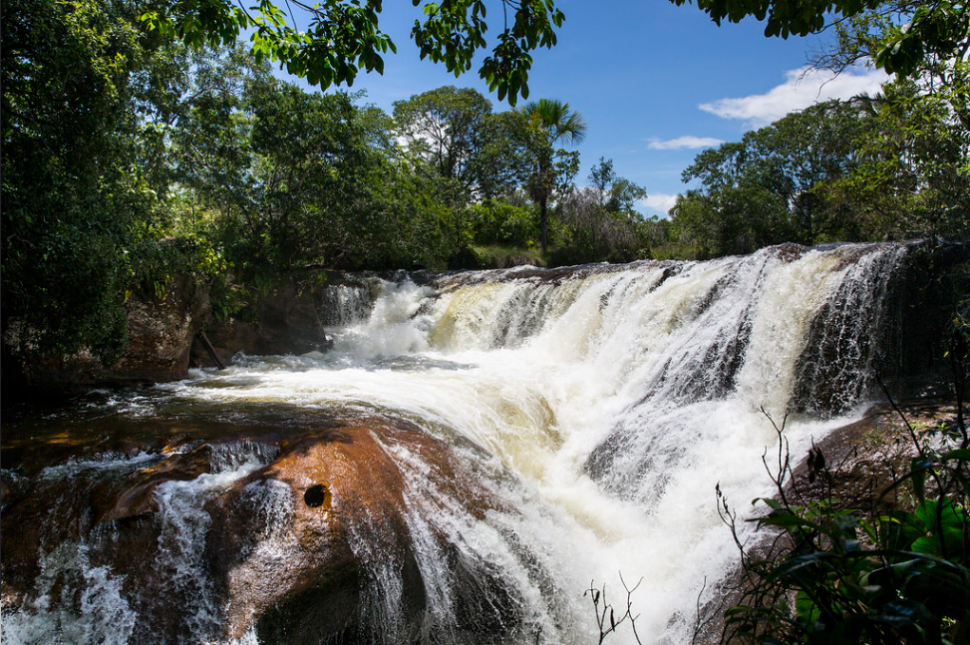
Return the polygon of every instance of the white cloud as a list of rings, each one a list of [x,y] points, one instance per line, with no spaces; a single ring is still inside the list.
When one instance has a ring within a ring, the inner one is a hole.
[[[660,194],[648,194],[647,198],[638,202],[646,208],[657,212],[664,215],[668,214],[670,209],[676,204],[678,195]]]
[[[736,98],[728,98],[700,105],[700,109],[727,119],[738,119],[746,121],[750,127],[763,127],[792,112],[806,108],[817,102],[833,99],[848,99],[861,94],[875,95],[890,77],[880,70],[850,70],[837,75],[829,71],[806,68],[785,72],[786,81],[765,94]]]
[[[664,141],[654,138],[650,138],[648,147],[655,150],[690,149],[698,149],[718,146],[725,141],[709,137],[682,136],[671,140]]]

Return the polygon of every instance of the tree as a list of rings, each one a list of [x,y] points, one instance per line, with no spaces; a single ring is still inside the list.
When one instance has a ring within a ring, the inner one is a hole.
[[[413,153],[431,165],[440,176],[460,181],[469,192],[475,184],[473,158],[482,144],[484,124],[492,109],[491,102],[474,89],[459,89],[452,86],[446,86],[394,103],[394,116],[399,133]]]
[[[616,174],[612,160],[601,157],[598,164],[590,170],[589,181],[600,197],[600,205],[608,212],[630,218],[640,218],[635,207],[636,202],[646,198],[647,194],[644,188],[626,178],[620,177]]]
[[[329,94],[309,93],[295,85],[268,78],[256,78],[244,93],[241,111],[230,116],[237,129],[199,128],[194,146],[205,152],[216,172],[200,173],[192,189],[202,196],[222,195],[227,199],[210,203],[216,208],[220,241],[240,280],[262,292],[276,284],[306,280],[321,268],[350,270],[401,268],[443,268],[449,249],[443,233],[451,221],[449,206],[433,176],[414,172],[395,145],[391,118],[379,109],[355,105],[360,96],[339,92]],[[229,193],[222,192],[221,176],[229,176],[238,188]]]
[[[534,162],[534,170],[529,181],[529,193],[540,206],[540,223],[542,252],[547,250],[548,201],[563,178],[574,175],[578,168],[578,157],[563,150],[556,150],[555,145],[560,141],[571,144],[580,142],[584,139],[587,127],[581,115],[571,110],[568,104],[558,100],[542,99],[536,102],[530,102],[521,108],[521,114],[526,117],[531,137],[531,146]]]
[[[921,63],[927,56],[938,56],[944,58],[964,58],[970,46],[970,9],[965,0],[943,0],[939,2],[928,3],[917,0],[906,4],[905,22],[897,23],[888,34],[889,38],[874,52],[876,64],[888,72],[909,75],[916,74]],[[736,23],[747,17],[766,21],[765,35],[786,38],[792,34],[803,36],[823,30],[829,17],[848,19],[890,4],[884,0],[828,0],[824,2],[813,0],[697,0],[697,6],[706,13],[719,25],[724,19]],[[670,0],[679,6],[691,0]]]
[[[195,207],[214,209],[224,217],[235,217],[252,208],[255,201],[256,182],[252,173],[255,157],[250,145],[253,120],[247,101],[257,86],[272,82],[268,65],[257,64],[243,47],[231,49],[207,49],[194,52],[190,59],[192,73],[176,107],[172,110],[178,118],[168,124],[165,155],[171,167],[172,179],[182,188],[192,190]]]
[[[884,86],[885,96],[870,103],[869,126],[856,144],[859,161],[851,172],[822,187],[825,199],[842,203],[858,222],[860,230],[870,239],[941,236],[950,239],[966,239],[970,226],[970,132],[955,115],[947,98],[925,94],[916,82],[902,79]]]
[[[379,22],[384,0],[327,0],[312,5],[299,0],[287,0],[286,11],[269,0],[264,0],[249,9],[230,0],[160,0],[154,9],[143,14],[143,19],[151,28],[178,37],[191,46],[205,43],[232,44],[243,31],[252,30],[252,50],[258,60],[267,59],[278,63],[290,73],[307,79],[311,85],[352,84],[359,70],[383,72],[383,54],[396,51],[396,46],[388,35],[381,31]],[[494,38],[491,53],[482,60],[479,73],[501,100],[507,97],[514,106],[518,96],[528,97],[527,79],[532,63],[530,52],[540,47],[550,48],[556,44],[556,28],[561,26],[565,16],[550,0],[502,0],[503,29]],[[448,71],[457,75],[470,70],[475,53],[488,47],[485,36],[487,29],[485,0],[449,0],[441,3],[424,0],[412,0],[413,6],[422,8],[423,18],[415,20],[411,35],[423,58],[444,63]],[[306,31],[299,31],[291,5],[306,13],[308,23]]]
[[[614,169],[612,160],[602,159],[592,168],[589,177],[592,187],[572,191],[562,205],[560,216],[562,222],[568,227],[569,239],[568,249],[560,249],[558,254],[571,263],[596,261],[627,262],[636,259],[645,242],[645,232],[642,218],[635,208],[636,202],[646,197],[646,192],[642,187],[627,179],[618,176]]]
[[[533,158],[532,150],[533,138],[529,122],[519,110],[509,110],[488,115],[484,120],[478,150],[470,161],[471,169],[476,181],[475,190],[477,197],[486,200],[507,196],[520,189],[528,180],[531,175]]]
[[[882,96],[860,99],[868,113],[871,126],[856,143],[860,162],[852,173],[828,187],[831,194],[849,204],[869,237],[927,235],[941,235],[952,238],[965,237],[970,216],[970,63],[967,59],[970,39],[965,39],[961,47],[951,52],[929,52],[920,59],[911,77],[890,79],[883,87]],[[870,60],[892,42],[901,24],[919,10],[920,3],[910,0],[892,0],[834,24],[836,38],[812,60],[816,66],[839,72],[850,66]]]
[[[827,45],[815,53],[811,62],[816,67],[839,73],[852,66],[862,64],[870,65],[883,49],[891,46],[902,24],[924,4],[919,0],[886,0],[876,7],[836,22],[832,25],[835,37],[827,40]],[[970,48],[970,36],[952,50],[926,52],[916,63],[905,82],[916,84],[917,93],[945,100],[949,104],[955,118],[959,119],[965,129],[970,129],[970,62],[966,59]]]
[[[164,43],[144,36],[135,23],[139,6],[118,0],[11,0],[3,6],[2,41],[2,212],[3,337],[9,342],[16,334],[20,349],[64,356],[85,346],[96,356],[111,357],[122,347],[125,331],[124,299],[131,282],[130,252],[138,242],[137,230],[149,222],[157,205],[141,145],[144,124],[136,107],[147,98],[139,93],[146,87],[167,83],[169,70],[156,65]],[[131,81],[135,71],[146,79],[145,87]]]
[[[442,178],[459,182],[464,189],[463,204],[470,196],[478,199],[493,199],[517,189],[528,177],[530,159],[528,122],[517,110],[493,114],[491,102],[475,90],[446,86],[394,103],[394,113],[397,130],[409,151]]]
[[[858,238],[857,223],[846,203],[823,187],[851,174],[859,163],[856,143],[870,125],[859,105],[854,103],[828,102],[788,115],[770,126],[745,134],[741,142],[729,143],[703,151],[683,173],[684,182],[699,180],[702,189],[689,192],[680,198],[672,214],[674,224],[701,256],[751,252],[765,245],[791,241],[807,244]]]

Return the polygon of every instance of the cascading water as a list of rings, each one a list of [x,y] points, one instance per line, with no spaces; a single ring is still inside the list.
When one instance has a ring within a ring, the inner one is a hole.
[[[147,452],[55,465],[33,478],[38,482],[110,475],[111,469],[145,478],[164,468],[171,453],[191,464],[202,440],[168,441],[192,433],[193,423],[248,424],[243,437],[205,445],[208,463],[191,476],[143,487],[137,513],[114,511],[55,545],[38,544],[41,558],[32,593],[4,593],[3,641],[11,643],[154,642],[296,642],[593,643],[599,638],[586,588],[605,584],[608,599],[620,606],[625,599],[619,575],[631,585],[643,579],[632,599],[639,638],[650,643],[689,643],[699,594],[725,576],[737,562],[733,542],[715,513],[715,483],[738,504],[771,492],[759,459],[776,434],[760,408],[781,422],[796,457],[810,442],[862,412],[876,371],[892,352],[891,284],[907,250],[900,245],[807,249],[783,246],[748,256],[697,263],[648,262],[547,271],[528,268],[444,276],[422,286],[406,280],[330,289],[325,322],[334,346],[328,353],[281,357],[239,357],[227,371],[194,371],[191,379],[93,405],[95,419],[123,419],[138,424],[166,421],[166,440]],[[136,574],[116,571],[96,557],[104,545],[122,542],[127,521],[150,523],[154,591],[140,589]],[[314,558],[333,559],[332,578],[348,577],[348,593],[315,610],[303,570]],[[297,469],[327,450],[327,485],[315,506],[302,491],[325,475]],[[306,428],[333,434],[297,450]],[[349,459],[349,444],[366,441],[367,459]],[[232,516],[246,509],[245,531],[215,517]],[[327,523],[339,524],[348,546],[343,552]],[[619,631],[611,642],[634,642],[633,632]],[[374,491],[387,489],[390,501],[372,502]],[[227,555],[220,539],[243,545]],[[317,430],[357,424],[366,430]]]

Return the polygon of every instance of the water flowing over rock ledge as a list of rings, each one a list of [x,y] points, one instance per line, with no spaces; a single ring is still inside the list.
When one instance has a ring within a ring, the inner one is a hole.
[[[237,640],[255,626],[265,642],[314,643],[334,637],[375,637],[383,642],[408,642],[420,636],[420,614],[427,611],[426,581],[415,551],[424,539],[453,563],[449,589],[460,620],[451,630],[507,633],[514,628],[516,601],[499,582],[500,572],[460,551],[440,521],[481,522],[489,512],[507,513],[512,511],[479,483],[480,476],[455,457],[453,448],[402,420],[372,417],[323,428],[199,441],[192,429],[159,427],[140,441],[128,440],[126,453],[102,453],[79,437],[69,450],[61,450],[62,464],[36,471],[36,464],[19,464],[16,447],[5,453],[5,463],[20,471],[4,470],[3,517],[3,601],[7,636],[31,642],[61,640],[65,619],[50,619],[50,633],[18,624],[18,612],[69,612],[71,578],[58,578],[51,570],[68,557],[74,576],[93,571],[111,572],[101,583],[127,599],[92,598],[79,610],[151,617],[151,621],[133,620],[126,634],[129,642],[192,642],[200,639]],[[428,533],[413,535],[411,515],[419,516]],[[103,625],[86,638],[108,634],[111,626]],[[444,518],[438,506],[445,503],[456,515]],[[430,480],[418,486],[408,480],[419,476]],[[435,485],[431,500],[420,487]],[[409,465],[422,467],[421,473],[405,472]],[[126,589],[139,589],[144,593],[124,595]],[[379,635],[367,632],[382,624]],[[174,438],[158,449],[168,434]]]
[[[638,591],[639,627],[657,643],[688,642],[700,589],[730,572],[736,553],[714,510],[714,484],[741,501],[767,494],[759,456],[775,437],[759,408],[790,419],[786,431],[796,459],[837,428],[858,420],[877,393],[877,376],[902,391],[919,391],[933,364],[918,347],[938,339],[946,305],[935,280],[951,250],[908,245],[860,245],[809,249],[788,245],[749,256],[698,263],[646,262],[549,270],[525,268],[387,280],[372,275],[331,282],[309,300],[280,295],[245,342],[283,343],[268,329],[302,329],[289,355],[253,355],[241,347],[227,370],[190,369],[185,379],[148,388],[94,391],[59,409],[6,411],[2,448],[3,632],[5,642],[216,643],[399,643],[588,643],[597,637],[582,592],[594,580],[617,588],[616,572],[645,581]],[[209,328],[216,348],[231,352],[234,335]]]
[[[254,320],[232,318],[221,320],[214,318],[205,289],[181,278],[167,292],[163,299],[132,298],[129,303],[129,343],[123,358],[108,368],[83,355],[57,360],[32,358],[25,363],[14,339],[4,340],[3,381],[7,402],[25,399],[71,396],[96,388],[165,382],[186,378],[190,366],[215,367],[198,334],[205,330],[222,364],[229,364],[235,355],[267,355],[300,354],[331,349],[332,339],[325,329],[353,321],[358,316],[367,315],[383,280],[410,280],[446,291],[465,285],[502,281],[527,281],[553,285],[594,275],[621,272],[637,266],[663,265],[665,280],[693,263],[644,261],[626,265],[599,264],[549,269],[529,266],[448,274],[328,274],[325,285],[304,291],[291,286],[279,289],[262,299]],[[902,336],[889,342],[899,354],[883,376],[902,396],[910,396],[929,385],[940,369],[939,352],[932,346],[945,330],[952,297],[937,279],[968,254],[963,246],[915,242],[902,245],[846,245],[855,250],[841,261],[888,246],[901,246],[915,252],[904,255],[894,274],[893,296],[898,310],[889,314],[899,318],[896,331]],[[814,323],[819,352],[832,354],[839,337],[824,338],[832,312],[822,312]],[[800,258],[809,248],[790,243],[761,251],[786,261]],[[847,384],[834,373],[824,380],[834,392]],[[822,363],[806,355],[800,370],[819,370]],[[739,343],[744,341],[743,325],[738,331]],[[800,393],[803,404],[813,393]],[[843,302],[844,309],[851,312],[851,304]],[[906,389],[918,381],[917,389]]]

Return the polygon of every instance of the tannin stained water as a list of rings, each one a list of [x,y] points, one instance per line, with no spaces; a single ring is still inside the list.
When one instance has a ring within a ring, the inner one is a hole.
[[[642,579],[632,599],[638,633],[645,644],[690,642],[696,607],[718,592],[717,584],[737,563],[736,547],[716,512],[715,484],[744,512],[750,500],[772,493],[760,457],[777,439],[768,415],[781,423],[796,458],[806,452],[808,443],[863,412],[893,321],[889,291],[906,248],[886,245],[802,250],[775,248],[749,256],[694,263],[648,262],[553,271],[515,269],[443,276],[422,284],[372,279],[368,287],[331,287],[322,316],[335,343],[326,355],[238,357],[226,371],[194,370],[188,380],[88,403],[84,424],[130,424],[134,433],[154,424],[301,427],[316,417],[374,416],[401,419],[455,448],[461,477],[473,479],[494,501],[485,512],[473,513],[450,493],[443,471],[419,451],[383,437],[378,444],[402,472],[403,520],[414,554],[412,576],[365,518],[351,521],[355,555],[368,575],[360,596],[358,640],[373,642],[450,642],[593,643],[599,638],[586,588],[606,586],[607,600],[622,608],[625,598],[619,575],[631,586]],[[271,643],[253,623],[231,638],[222,626],[234,619],[207,577],[204,545],[211,529],[206,503],[275,457],[250,444],[230,442],[216,467],[192,480],[168,482],[154,491],[159,527],[156,594],[182,594],[181,620],[195,642]],[[131,598],[141,592],[108,568],[88,563],[84,541],[40,549],[42,564],[34,598],[3,614],[5,643],[141,643],[139,627],[156,619]],[[244,490],[261,523],[251,560],[269,572],[290,538],[273,529],[289,520],[301,499],[281,483],[267,480]],[[134,454],[104,453],[50,465],[35,477],[39,483],[110,476],[111,469],[132,472],[162,458],[150,451]],[[408,574],[422,585],[425,607],[408,611]],[[489,628],[476,632],[463,626],[470,606],[488,615]],[[633,643],[634,633],[621,629],[610,642]],[[486,580],[469,599],[468,580]]]

